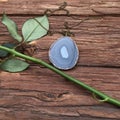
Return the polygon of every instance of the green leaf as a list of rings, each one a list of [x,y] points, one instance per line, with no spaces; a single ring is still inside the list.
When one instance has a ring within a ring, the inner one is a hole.
[[[42,17],[39,17],[27,20],[23,25],[22,30],[22,32],[24,39],[25,42],[29,42],[42,37],[47,34],[47,33],[49,29],[49,22],[47,16],[46,15]]]
[[[17,30],[17,26],[15,22],[9,18],[8,18],[6,14],[4,14],[2,18],[2,22],[7,28],[9,32],[13,38],[20,42],[22,41],[22,37],[18,34]]]
[[[9,53],[7,51],[3,50],[0,49],[0,57],[2,58],[7,57]],[[12,49],[15,45],[16,44],[9,43],[5,43],[1,45]]]
[[[4,61],[0,64],[0,68],[5,71],[12,72],[19,72],[25,70],[29,65],[29,64],[19,59],[13,58],[9,59],[6,59],[8,60]]]

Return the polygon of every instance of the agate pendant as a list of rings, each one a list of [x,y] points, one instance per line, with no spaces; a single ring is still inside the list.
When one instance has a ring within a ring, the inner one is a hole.
[[[60,38],[51,45],[49,52],[49,59],[52,64],[57,68],[64,70],[67,70],[73,68],[76,64],[78,60],[79,56],[79,51],[77,46],[75,42],[69,37],[63,37],[61,38]]]

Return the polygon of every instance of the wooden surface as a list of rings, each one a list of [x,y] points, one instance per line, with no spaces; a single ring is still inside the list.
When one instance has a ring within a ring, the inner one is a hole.
[[[120,109],[112,105],[105,103],[100,103],[92,97],[91,93],[76,85],[66,80],[55,73],[42,66],[39,66],[31,62],[31,66],[26,71],[18,73],[9,73],[0,71],[0,120],[120,120]],[[71,26],[79,23],[83,19],[87,18],[89,15],[89,19],[79,25],[70,30],[76,34],[73,38],[77,44],[80,52],[80,58],[75,68],[71,70],[64,72],[69,74],[87,84],[119,100],[120,100],[120,0],[77,0],[69,1],[71,0],[66,1],[68,4],[67,8],[70,12],[70,17],[66,16],[64,12],[55,13],[54,15],[49,18],[51,30],[58,31],[62,31],[64,22],[67,21]],[[21,28],[23,23],[29,18],[43,15],[44,10],[48,8],[53,10],[59,7],[63,2],[63,0],[0,0],[0,18],[5,11],[18,25],[19,31],[21,34]],[[48,52],[50,45],[58,38],[62,36],[58,34],[54,34],[53,36],[46,36],[36,42],[36,50],[34,54],[34,57],[42,59],[49,63],[48,56]],[[5,26],[0,23],[0,43],[3,43],[7,41],[13,41],[6,29]]]

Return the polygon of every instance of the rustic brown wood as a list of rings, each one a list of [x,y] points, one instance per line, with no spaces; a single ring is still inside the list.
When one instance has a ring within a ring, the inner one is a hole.
[[[119,45],[120,47],[120,26],[119,21],[120,23],[120,17],[116,17],[106,16],[104,17],[89,17],[89,20],[87,20],[82,23],[78,26],[74,28],[71,28],[71,32],[72,32],[76,35],[73,38],[76,42],[79,48],[80,53],[80,57],[78,65],[100,66],[114,66],[119,67],[120,65],[120,50]],[[55,34],[51,36],[49,36],[49,35],[37,41],[37,47],[36,56],[48,61],[48,52],[50,45],[58,38],[62,36],[59,34]],[[77,17],[78,20],[74,19],[70,17],[52,16],[54,17],[50,17],[49,20],[51,24],[51,30],[53,31],[60,32],[64,27],[63,25],[65,21],[68,21],[70,25],[68,26],[73,26],[78,24],[81,20],[87,18],[85,17]],[[8,41],[13,38],[10,37],[8,32],[4,25],[0,24],[0,33],[1,39],[0,37],[0,42],[5,42],[5,40]],[[30,16],[28,17],[11,17],[11,19],[15,20],[19,27],[19,30],[21,30],[23,24],[26,19],[31,18],[34,16]]]
[[[52,1],[46,0],[14,0],[1,0],[0,3],[0,13],[2,14],[4,12],[11,14],[43,14],[43,12],[47,9],[53,9],[53,10],[59,7],[64,1],[65,0],[50,0]],[[117,15],[120,14],[120,1],[118,0],[98,0],[100,1],[94,0],[76,0],[72,1],[66,0],[66,1],[68,5],[67,9],[69,10],[71,14],[88,15],[93,15],[100,14],[95,12],[91,9],[94,9],[96,11],[101,12],[105,14],[113,14]],[[65,12],[60,12],[60,14],[65,14]],[[59,12],[55,13],[58,14],[58,13]]]
[[[0,71],[0,120],[81,120],[120,120],[120,109],[112,105],[105,103],[101,103],[92,96],[92,94],[85,90],[81,87],[72,83],[53,72],[42,66],[39,66],[35,64],[30,62],[31,65],[26,71],[18,73],[11,73]],[[64,27],[63,25],[66,20],[69,24],[69,26],[77,26],[70,29],[74,34],[75,32],[75,37],[72,37],[77,44],[80,52],[80,58],[75,68],[71,70],[65,72],[87,84],[119,100],[120,100],[120,69],[119,71],[120,63],[120,0],[103,0],[99,1],[95,0],[79,0],[67,1],[68,5],[66,8],[70,11],[70,16],[65,15],[65,12],[56,12],[53,16],[49,17],[50,25],[52,31],[60,32]],[[57,0],[4,0],[0,0],[0,19],[4,11],[18,24],[19,33],[21,33],[22,24],[29,18],[41,16],[47,8],[55,10],[65,1]],[[31,44],[35,45],[36,49],[33,56],[44,60],[49,63],[48,56],[48,52],[50,45],[58,38],[62,36],[58,33],[51,36],[48,35]],[[9,35],[4,25],[0,23],[0,44],[8,41],[12,42],[13,40]],[[77,24],[82,20],[86,18],[90,18],[79,25]]]
[[[97,119],[96,117],[103,119],[115,119],[120,118],[119,111],[116,107],[103,103],[100,104],[98,101],[91,97],[91,94],[70,82],[69,82],[63,78],[58,75],[55,74],[46,68],[34,66],[31,66],[28,70],[22,73],[13,73],[13,74],[5,72],[1,72],[0,76],[1,80],[0,102],[1,110],[0,110],[4,117],[2,118],[5,118],[4,113],[8,114],[9,117],[18,119],[23,119],[24,117],[28,119],[32,118],[34,116],[40,118],[40,117],[45,119],[47,114],[51,119],[57,118],[54,116],[58,116],[58,118],[62,120],[63,118],[67,119],[71,116],[71,119],[75,119],[79,118],[84,119],[90,118],[88,119]],[[118,70],[119,69],[113,68],[106,68],[80,67],[76,67],[75,70],[68,71],[67,73],[77,78],[81,78],[81,82],[82,81],[106,93],[115,98],[120,99],[120,92],[119,82],[120,74]],[[20,115],[20,118],[16,116]],[[22,117],[21,115],[22,113],[23,115]],[[6,75],[6,80],[5,78]]]

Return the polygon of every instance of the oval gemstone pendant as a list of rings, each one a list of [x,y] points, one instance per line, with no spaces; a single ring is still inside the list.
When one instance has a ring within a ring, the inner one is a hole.
[[[56,67],[60,69],[67,70],[73,68],[76,64],[78,60],[79,56],[79,51],[77,46],[73,40],[69,37],[63,37],[59,39],[52,44],[49,51],[49,59],[52,64]]]

